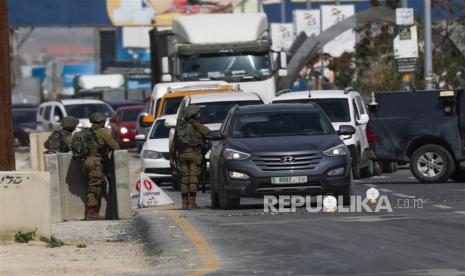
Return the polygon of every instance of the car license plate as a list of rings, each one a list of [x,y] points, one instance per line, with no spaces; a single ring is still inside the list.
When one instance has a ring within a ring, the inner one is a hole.
[[[306,183],[307,181],[307,176],[294,176],[290,177],[272,177],[271,179],[271,183],[274,184],[291,184],[302,183]]]

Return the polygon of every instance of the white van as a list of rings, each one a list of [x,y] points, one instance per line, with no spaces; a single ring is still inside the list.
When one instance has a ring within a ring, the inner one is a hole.
[[[369,147],[366,135],[366,127],[369,120],[369,116],[367,112],[362,98],[359,93],[350,88],[343,90],[317,90],[298,92],[291,92],[279,95],[272,100],[272,103],[302,103],[313,102],[319,104],[321,108],[325,111],[332,123],[335,129],[339,129],[339,125],[352,125],[356,130],[356,134],[345,137],[341,137],[344,142],[349,148],[352,158],[352,163],[353,177],[356,179],[362,176],[367,177],[373,176],[373,163],[367,156],[367,151]]]

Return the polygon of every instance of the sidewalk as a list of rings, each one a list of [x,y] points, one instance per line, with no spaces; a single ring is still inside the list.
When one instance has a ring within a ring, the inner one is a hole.
[[[0,275],[101,275],[154,274],[154,259],[144,255],[139,234],[130,219],[117,221],[75,221],[53,224],[52,229],[53,235],[65,243],[63,247],[50,248],[46,247],[46,243],[39,241],[39,237],[26,244],[20,244],[13,241],[5,242],[0,242]]]

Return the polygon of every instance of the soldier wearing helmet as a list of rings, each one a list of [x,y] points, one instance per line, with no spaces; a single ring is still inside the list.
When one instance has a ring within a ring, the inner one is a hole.
[[[72,134],[75,130],[78,124],[79,124],[79,120],[71,116],[62,118],[61,125],[62,129],[54,131],[48,138],[45,142],[44,145],[47,150],[45,153],[69,152],[71,149]]]
[[[199,182],[199,178],[202,173],[202,163],[204,156],[203,150],[206,136],[210,130],[200,122],[200,110],[198,106],[194,105],[189,105],[184,109],[180,119],[178,121],[172,146],[175,156],[179,171],[181,184],[182,208],[194,209],[198,207],[196,203],[196,194]]]
[[[89,119],[92,124],[92,128],[83,131],[88,133],[84,135],[85,139],[82,139],[87,146],[85,159],[83,164],[84,170],[87,176],[88,182],[86,198],[86,220],[98,220],[105,219],[99,215],[99,211],[101,199],[106,189],[106,178],[105,173],[108,155],[109,152],[119,149],[119,145],[112,137],[109,131],[105,128],[106,116],[99,112],[91,114]]]

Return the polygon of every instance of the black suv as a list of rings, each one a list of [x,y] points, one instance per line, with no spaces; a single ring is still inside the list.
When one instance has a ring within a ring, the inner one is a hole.
[[[337,135],[351,135],[355,133],[355,129],[351,126],[342,125],[337,133],[322,109],[317,104],[309,103],[307,104],[282,104],[235,107],[230,110],[219,131],[212,131],[210,139],[218,141],[213,144],[211,152],[211,166],[210,175],[212,182],[211,199],[213,208],[231,209],[238,208],[240,204],[240,197],[260,197],[266,195],[307,195],[330,194],[343,196],[344,204],[350,204],[350,196],[352,192],[352,179],[349,153],[347,148]]]

